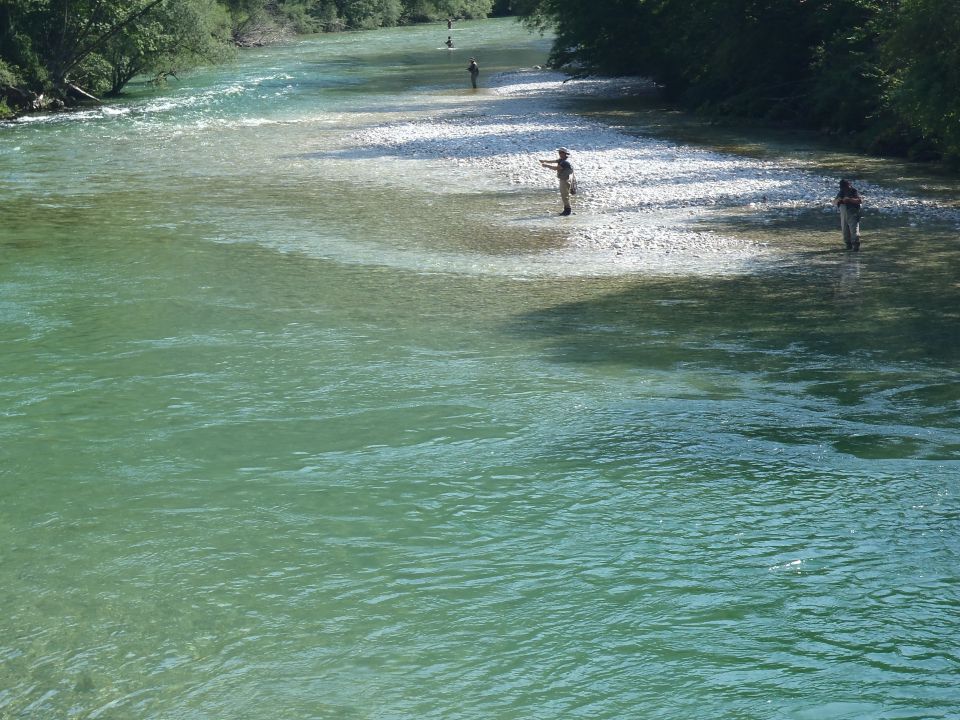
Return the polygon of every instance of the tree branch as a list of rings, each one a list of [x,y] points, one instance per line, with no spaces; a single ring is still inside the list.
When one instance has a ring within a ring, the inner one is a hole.
[[[101,47],[109,40],[130,24],[141,18],[151,10],[167,0],[151,0],[147,4],[124,19],[117,23],[91,43],[89,47],[77,54],[62,70],[60,81],[66,82],[67,75],[90,55]]]

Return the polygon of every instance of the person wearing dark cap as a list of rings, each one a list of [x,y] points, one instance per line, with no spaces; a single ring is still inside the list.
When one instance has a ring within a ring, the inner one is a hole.
[[[479,72],[479,68],[477,64],[476,59],[471,57],[467,70],[470,74],[471,83],[473,88],[475,89],[479,86],[477,84]]]
[[[856,188],[846,179],[841,179],[839,185],[839,191],[835,198],[835,204],[839,207],[841,229],[846,249],[859,252],[861,241],[859,227],[861,215],[862,198]]]
[[[561,198],[563,205],[563,210],[560,214],[566,216],[570,215],[572,212],[570,201],[570,196],[575,186],[574,170],[572,165],[569,160],[570,153],[568,149],[562,147],[557,150],[559,158],[556,161],[544,160],[539,161],[542,167],[556,172],[559,183],[559,187]]]

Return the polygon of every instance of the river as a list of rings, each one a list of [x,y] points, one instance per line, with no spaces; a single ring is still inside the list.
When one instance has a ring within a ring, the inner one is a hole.
[[[550,44],[507,19],[456,25],[457,51],[439,50],[447,30],[440,25],[304,38],[288,45],[247,51],[231,66],[192,73],[161,88],[134,83],[127,97],[106,107],[0,125],[0,711],[0,718],[139,720],[390,720],[946,718],[960,708],[960,354],[957,226],[924,212],[874,215],[864,253],[843,254],[833,219],[803,211],[760,223],[736,212],[703,220],[726,234],[771,243],[775,259],[713,273],[603,266],[586,248],[565,256],[556,218],[503,224],[490,219],[499,212],[536,213],[555,196],[493,187],[443,163],[345,151],[347,137],[374,125],[496,101],[467,89],[466,58],[481,58],[482,77],[544,63]],[[951,200],[956,187],[908,166],[689,127],[672,115],[591,100],[581,112],[643,132],[832,171],[852,163],[871,180]]]

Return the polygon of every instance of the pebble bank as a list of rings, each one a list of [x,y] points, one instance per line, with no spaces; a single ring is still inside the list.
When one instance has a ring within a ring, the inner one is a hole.
[[[643,79],[570,79],[564,74],[538,69],[494,75],[483,98],[494,102],[479,102],[465,111],[462,107],[439,110],[428,118],[387,123],[355,133],[350,140],[365,149],[406,158],[434,158],[477,169],[484,177],[492,177],[515,186],[556,191],[556,178],[538,165],[537,158],[556,158],[556,147],[570,147],[580,189],[573,218],[561,219],[572,246],[618,255],[711,255],[756,257],[764,252],[766,244],[699,228],[697,222],[719,212],[785,216],[798,211],[821,210],[825,216],[837,214],[832,202],[838,178],[798,162],[791,164],[729,154],[656,138],[629,134],[563,110],[561,100],[577,96],[616,95],[643,90]],[[919,212],[942,219],[958,219],[957,210],[930,200],[857,180],[856,184],[866,198],[871,213]],[[825,226],[835,219],[824,217]]]

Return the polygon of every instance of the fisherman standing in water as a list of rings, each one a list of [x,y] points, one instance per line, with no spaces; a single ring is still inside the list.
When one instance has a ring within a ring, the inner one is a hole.
[[[572,210],[570,202],[570,195],[576,191],[572,189],[575,185],[574,170],[572,165],[568,159],[570,154],[566,148],[562,147],[557,150],[559,157],[557,161],[541,160],[539,161],[542,167],[556,172],[559,183],[559,189],[563,206],[563,210],[560,214],[564,216],[568,216],[572,214]]]
[[[861,242],[859,230],[859,224],[861,217],[862,198],[856,188],[846,179],[841,179],[839,185],[839,191],[835,198],[835,204],[839,207],[841,230],[846,250],[859,251]]]
[[[470,73],[471,84],[475,90],[478,86],[477,82],[479,73],[479,68],[476,62],[475,58],[470,58],[470,62],[466,70]]]

